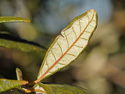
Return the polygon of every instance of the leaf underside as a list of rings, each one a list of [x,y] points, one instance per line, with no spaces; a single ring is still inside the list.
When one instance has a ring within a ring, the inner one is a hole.
[[[4,79],[0,79],[0,93],[4,91],[6,91],[13,88],[23,85],[27,84],[28,82],[27,81],[23,81],[11,80]]]
[[[2,16],[4,17],[0,17],[0,23],[11,22],[30,22],[30,20],[20,17],[16,17],[8,16]]]
[[[75,86],[65,85],[51,84],[45,84],[39,83],[38,84],[40,87],[44,88],[45,92],[46,90],[46,94],[91,94],[88,90],[78,87]],[[43,94],[45,93],[40,93]],[[37,94],[37,93],[36,92],[36,94]],[[38,94],[39,94],[39,93],[38,92]]]
[[[55,40],[48,50],[44,59],[37,78],[39,80],[35,81],[38,82],[43,79],[51,75],[61,69],[65,67],[70,64],[73,60],[77,58],[80,53],[85,49],[89,41],[92,34],[95,30],[97,25],[97,14],[95,10],[93,9],[91,10],[89,10],[85,13],[79,16],[74,19],[73,20],[68,26],[61,31],[61,35],[57,36]]]

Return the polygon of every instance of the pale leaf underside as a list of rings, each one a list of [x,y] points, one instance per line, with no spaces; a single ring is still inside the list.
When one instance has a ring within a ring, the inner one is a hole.
[[[36,81],[39,81],[44,78],[51,75],[57,71],[71,63],[72,61],[78,57],[78,56],[84,49],[87,45],[90,38],[97,25],[97,14],[95,10],[93,8],[92,10],[88,10],[87,12],[83,14],[78,17],[75,18],[66,28],[62,30],[61,35],[58,36],[50,47],[48,51],[47,52],[41,67],[38,76],[38,80]]]

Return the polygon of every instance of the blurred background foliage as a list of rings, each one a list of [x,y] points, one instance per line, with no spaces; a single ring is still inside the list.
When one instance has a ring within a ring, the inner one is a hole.
[[[96,31],[93,35],[89,44],[85,50],[72,64],[48,78],[43,81],[44,82],[61,84],[65,83],[66,84],[74,85],[89,89],[95,94],[125,94],[125,36],[125,0],[0,0],[0,16],[14,16],[23,17],[31,20],[31,23],[10,23],[0,24],[0,32],[6,31],[10,32],[13,37],[19,38],[34,42],[47,48],[48,48],[54,39],[60,32],[63,28],[67,26],[72,19],[90,9],[96,9],[98,13],[99,19],[98,26]],[[15,70],[18,66],[23,72],[23,78],[26,80],[32,81],[36,79],[43,58],[46,52],[41,53],[41,52],[34,53],[36,52],[29,53],[23,52],[16,50],[8,49],[0,46],[0,78],[16,79],[16,75]]]

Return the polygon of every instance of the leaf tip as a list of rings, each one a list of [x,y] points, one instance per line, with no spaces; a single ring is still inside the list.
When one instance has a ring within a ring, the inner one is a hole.
[[[26,22],[30,23],[31,21],[29,19],[25,19],[24,17],[24,22]]]
[[[30,23],[31,21],[27,19],[27,22]]]
[[[29,83],[28,81],[25,81],[21,84],[24,85],[25,85]]]
[[[86,12],[93,11],[96,13],[97,13],[95,9],[91,9]]]
[[[92,10],[96,13],[98,12],[94,9]]]

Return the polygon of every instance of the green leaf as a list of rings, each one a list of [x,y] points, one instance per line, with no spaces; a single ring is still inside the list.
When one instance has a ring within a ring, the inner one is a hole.
[[[22,71],[18,68],[16,68],[16,70],[17,80],[21,81],[22,79],[23,81],[22,75]]]
[[[0,47],[4,47],[12,49],[16,49],[24,52],[45,52],[45,50],[43,48],[35,46],[30,44],[18,42],[13,41],[4,39],[0,39]]]
[[[73,19],[73,21],[65,28],[61,31],[61,35],[57,36],[55,40],[52,44],[48,50],[44,59],[37,78],[39,80],[33,81],[36,83],[49,76],[61,69],[67,66],[68,65],[79,56],[79,55],[86,47],[87,46],[90,39],[90,38],[95,30],[97,26],[97,14],[95,10],[93,9],[91,10],[89,10],[85,13]]]
[[[46,94],[92,94],[87,90],[79,87],[68,85],[64,85],[50,84],[45,84],[40,83],[36,84],[38,85],[44,89],[46,92]],[[37,89],[41,89],[39,88],[38,87],[38,86],[36,87],[38,88],[34,88]]]
[[[0,17],[0,23],[11,22],[30,22],[30,20],[20,17],[16,17],[8,16],[2,16],[4,17]]]
[[[14,38],[16,39],[12,39],[12,37],[11,37],[7,34],[0,34],[0,47],[10,48],[11,49],[15,49],[25,52],[41,52],[45,53],[45,48],[42,46],[38,45],[38,46],[34,43],[24,40],[18,39]]]
[[[15,88],[22,85],[26,85],[28,82],[29,81],[24,81],[12,80],[4,79],[0,79],[0,93],[4,91],[6,91],[10,89]]]

